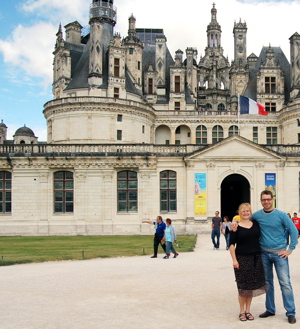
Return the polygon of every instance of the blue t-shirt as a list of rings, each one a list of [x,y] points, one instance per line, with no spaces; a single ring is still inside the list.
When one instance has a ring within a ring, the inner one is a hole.
[[[155,224],[156,232],[157,236],[162,237],[164,236],[164,231],[166,228],[166,224],[163,222],[162,222],[158,224],[157,222],[153,222],[154,226]]]

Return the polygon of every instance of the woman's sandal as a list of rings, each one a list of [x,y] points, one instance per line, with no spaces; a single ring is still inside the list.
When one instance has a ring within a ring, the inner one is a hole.
[[[239,320],[245,322],[243,321],[247,321],[247,318],[246,313],[240,313],[239,316]]]
[[[254,318],[251,313],[245,313],[246,319],[251,321],[255,319]]]

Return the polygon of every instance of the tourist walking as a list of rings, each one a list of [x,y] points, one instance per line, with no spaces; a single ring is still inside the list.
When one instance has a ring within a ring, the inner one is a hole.
[[[173,245],[174,242],[176,242],[176,232],[172,224],[172,220],[169,218],[167,218],[166,221],[166,227],[165,231],[164,240],[166,243],[166,255],[162,258],[167,259],[169,259],[170,255],[170,251],[172,251],[174,255],[173,258],[175,258],[179,255],[176,251]]]
[[[215,213],[215,217],[212,218],[212,231],[211,236],[214,249],[218,250],[220,245],[220,234],[222,226],[222,220],[220,216],[219,215],[219,211],[216,211]]]
[[[163,242],[164,233],[166,226],[166,225],[163,221],[162,217],[158,215],[155,222],[149,221],[142,221],[142,223],[145,223],[152,224],[155,226],[154,243],[154,252],[153,256],[150,257],[153,258],[157,258],[159,244],[161,245],[165,253],[166,249],[166,246],[164,240]]]

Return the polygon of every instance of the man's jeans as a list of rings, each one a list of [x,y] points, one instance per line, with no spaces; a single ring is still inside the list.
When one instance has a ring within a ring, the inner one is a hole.
[[[212,236],[211,234],[212,242],[215,248],[219,248],[220,244],[220,231],[219,229],[217,230],[212,230]],[[215,241],[215,237],[217,238],[217,242]]]
[[[290,282],[290,278],[288,258],[285,259],[280,257],[277,253],[270,253],[263,250],[261,256],[264,269],[266,284],[267,288],[266,299],[266,310],[274,314],[276,313],[275,303],[274,298],[273,270],[273,265],[274,265],[282,293],[283,303],[286,310],[286,316],[295,315],[295,308],[294,297],[292,287]]]

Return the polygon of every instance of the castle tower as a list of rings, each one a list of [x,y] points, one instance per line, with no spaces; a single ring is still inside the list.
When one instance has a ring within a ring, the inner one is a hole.
[[[211,49],[218,48],[222,47],[221,46],[221,27],[217,21],[217,11],[215,7],[215,3],[213,3],[213,7],[211,10],[211,21],[209,25],[207,27],[207,47]]]
[[[55,98],[59,98],[63,96],[63,91],[71,80],[71,62],[70,51],[65,46],[65,42],[63,38],[62,28],[60,23],[58,31],[56,35],[57,37],[55,47],[55,49],[53,53],[54,57],[53,66],[53,84],[52,91]]]
[[[193,95],[196,96],[197,94],[197,50],[196,48],[188,47],[186,50],[186,71],[187,69],[186,75],[186,79],[187,85]]]
[[[166,43],[167,39],[166,39],[165,35],[157,35],[156,38],[156,57],[155,62],[156,60],[157,81],[157,92],[158,96],[164,96],[166,93]]]
[[[247,24],[241,22],[241,19],[238,23],[234,23],[233,33],[234,37],[234,60],[230,72],[230,80],[231,82],[230,87],[232,96],[234,97],[238,95],[243,95],[249,80],[249,64],[247,61],[247,42],[246,38],[247,34]]]
[[[103,66],[104,56],[106,53],[108,46],[110,42],[113,38],[113,28],[116,23],[116,9],[113,5],[113,0],[105,1],[100,1],[94,0],[90,7],[90,49],[89,72],[89,76],[88,80],[91,87],[95,87],[101,85],[103,82]]]
[[[291,92],[290,96],[292,100],[298,96],[300,89],[300,36],[298,33],[294,33],[290,38],[290,47],[291,67]]]
[[[7,127],[4,123],[2,119],[0,125],[0,144],[1,144],[5,143],[3,142],[6,141],[7,137]]]
[[[138,90],[142,91],[142,67],[143,45],[142,41],[136,36],[136,20],[132,13],[128,20],[129,22],[128,36],[123,40],[123,43],[126,48],[126,65],[131,74],[134,79],[135,86]]]
[[[247,46],[246,40],[247,32],[247,26],[246,22],[242,24],[241,19],[237,24],[235,21],[233,30],[234,38],[234,61],[236,65],[240,67],[244,67],[246,65],[247,61],[247,50],[246,46]]]

